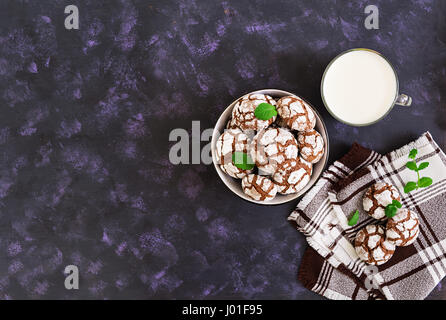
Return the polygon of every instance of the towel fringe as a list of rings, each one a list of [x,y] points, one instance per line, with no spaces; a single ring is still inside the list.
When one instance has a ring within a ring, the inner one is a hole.
[[[429,143],[427,136],[431,134],[429,132],[425,132],[423,135],[416,140],[396,150],[391,152],[388,154],[391,162],[395,161],[400,158],[405,157],[403,158],[407,158],[409,154],[412,149],[418,149],[430,144]],[[382,163],[387,164],[389,163],[389,159],[387,157],[383,157],[381,160]]]

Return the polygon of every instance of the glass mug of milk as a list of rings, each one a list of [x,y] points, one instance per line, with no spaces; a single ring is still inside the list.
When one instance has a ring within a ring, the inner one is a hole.
[[[410,106],[412,102],[412,98],[403,94],[399,94],[399,84],[397,75],[395,70],[389,61],[378,52],[368,49],[359,48],[350,50],[341,54],[331,61],[324,73],[321,85],[321,93],[323,101],[330,114],[338,120],[349,125],[356,126],[367,126],[375,123],[381,120],[391,111],[395,104],[403,106]]]

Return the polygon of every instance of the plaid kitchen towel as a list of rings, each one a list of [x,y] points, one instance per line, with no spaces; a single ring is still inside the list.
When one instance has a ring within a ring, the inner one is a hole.
[[[310,245],[304,255],[299,271],[299,280],[309,289],[331,299],[348,299],[349,297],[368,298],[369,294],[365,289],[357,290],[363,283],[337,260],[333,253],[324,243],[326,235],[325,230],[329,229],[338,224],[337,217],[331,206],[328,193],[336,183],[379,159],[381,155],[354,142],[350,151],[326,170],[321,178],[299,203],[288,219],[296,225],[297,229],[305,234]],[[331,285],[337,282],[336,278],[340,281],[340,285]],[[332,282],[324,281],[328,277]]]
[[[306,286],[328,298],[337,299],[357,299],[374,298],[401,299],[424,299],[444,276],[446,271],[446,217],[445,213],[446,201],[446,157],[432,138],[430,134],[426,133],[416,141],[383,157],[371,151],[369,157],[375,158],[375,162],[360,169],[364,161],[360,156],[356,157],[351,151],[346,156],[350,161],[350,166],[346,165],[342,159],[329,168],[326,173],[331,173],[331,183],[320,181],[311,191],[298,205],[296,209],[289,217],[306,236],[311,247],[320,254],[321,259],[311,250],[305,254],[299,276]],[[384,181],[392,184],[400,190],[403,205],[415,211],[420,219],[420,235],[415,244],[404,248],[397,248],[395,255],[388,263],[378,267],[373,277],[379,290],[367,290],[365,284],[369,281],[365,274],[369,269],[357,256],[351,243],[358,231],[369,223],[378,223],[362,210],[362,198],[366,189],[378,181]],[[418,149],[417,162],[430,162],[430,166],[422,173],[433,178],[434,184],[428,188],[415,191],[408,195],[403,190],[405,183],[414,179],[413,173],[406,168],[409,151],[414,148]],[[355,227],[349,227],[347,222],[350,214],[357,209],[361,212],[360,222]],[[356,164],[360,170],[351,170]],[[341,175],[338,169],[344,169]],[[343,165],[352,171],[345,170]],[[312,266],[308,263],[312,259]]]

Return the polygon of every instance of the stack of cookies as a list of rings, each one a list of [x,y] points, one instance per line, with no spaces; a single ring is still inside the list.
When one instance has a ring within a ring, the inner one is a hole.
[[[378,182],[369,188],[366,192],[363,199],[363,208],[370,216],[387,224],[383,225],[369,225],[357,233],[354,244],[356,252],[361,260],[372,265],[381,265],[389,261],[393,255],[397,246],[408,246],[414,243],[419,233],[419,221],[417,215],[413,211],[403,208],[399,208],[394,216],[390,218],[386,215],[386,207],[397,201],[401,201],[400,195],[397,189],[392,185],[382,182]]]

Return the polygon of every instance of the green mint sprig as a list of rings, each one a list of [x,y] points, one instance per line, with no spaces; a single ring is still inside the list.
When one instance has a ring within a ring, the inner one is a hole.
[[[357,224],[359,219],[359,210],[356,210],[353,214],[351,218],[349,219],[348,224],[349,226],[353,226]]]
[[[256,108],[254,112],[255,117],[260,120],[269,120],[274,117],[278,114],[276,107],[270,104],[266,103],[260,103]]]
[[[242,170],[252,170],[255,166],[254,162],[248,154],[244,152],[234,152],[232,155],[232,161],[234,165],[238,168]]]
[[[387,205],[385,209],[385,213],[388,218],[393,218],[397,213],[398,209],[400,209],[402,208],[402,204],[397,200],[393,200],[391,204]]]
[[[410,170],[415,171],[417,174],[417,178],[418,178],[417,182],[410,181],[405,185],[404,190],[405,193],[409,193],[420,188],[424,188],[428,187],[433,184],[433,182],[432,178],[426,177],[421,177],[419,172],[429,167],[429,162],[424,162],[417,166],[415,159],[418,153],[418,149],[412,149],[409,154],[409,158],[413,160],[408,162],[407,161],[406,167]]]

